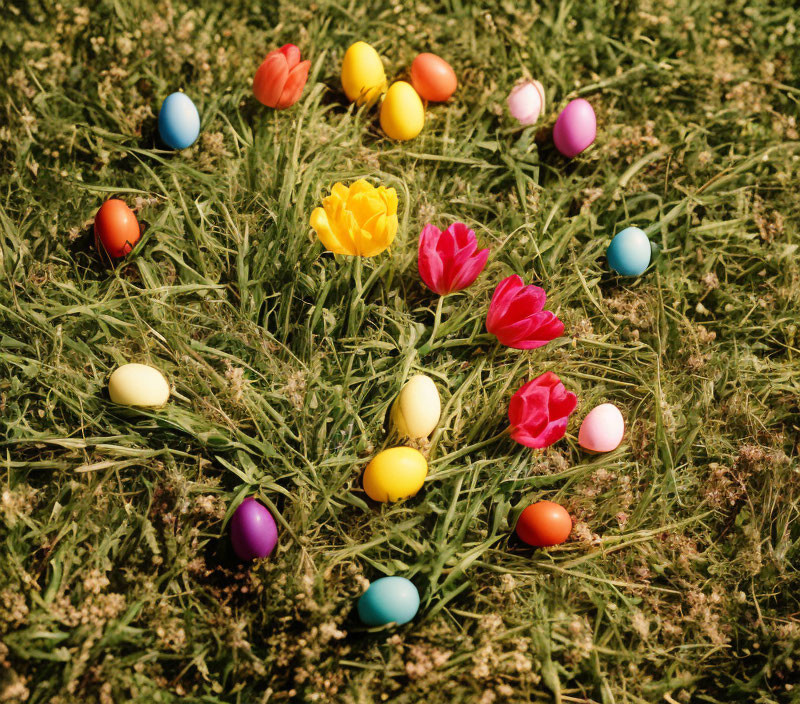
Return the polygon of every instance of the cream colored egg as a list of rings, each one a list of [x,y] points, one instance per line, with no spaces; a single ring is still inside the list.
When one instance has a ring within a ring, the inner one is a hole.
[[[120,366],[112,374],[108,383],[109,396],[114,403],[124,405],[146,407],[156,407],[164,405],[169,400],[170,390],[169,385],[165,377],[159,370],[147,365],[135,363],[131,363]]]
[[[403,387],[394,404],[392,411],[392,419],[395,426],[401,434],[413,439],[418,439],[428,437],[439,423],[441,412],[441,403],[439,394],[435,384],[429,376],[419,374],[412,377]]]

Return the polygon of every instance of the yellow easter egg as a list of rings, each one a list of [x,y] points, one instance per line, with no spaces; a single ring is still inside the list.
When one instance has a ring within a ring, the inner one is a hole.
[[[383,451],[374,457],[366,467],[363,478],[364,489],[371,499],[382,502],[395,501],[410,497],[416,494],[423,485],[428,469],[426,458],[417,450],[407,447],[395,447]]]
[[[109,396],[114,403],[131,406],[150,407],[162,406],[168,401],[170,390],[167,380],[160,371],[147,365],[132,363],[121,366],[114,371],[109,379],[108,386]]]
[[[373,47],[364,42],[360,41],[351,45],[346,52],[342,63],[341,80],[344,91],[347,97],[351,102],[355,101],[359,105],[366,103],[373,104],[386,89],[386,79],[383,65],[380,57]]]
[[[392,139],[405,141],[415,138],[420,132],[424,124],[424,109],[422,101],[417,93],[409,83],[402,81],[397,81],[391,85],[382,103],[380,113],[380,124],[386,135]]]
[[[438,391],[434,382],[430,377],[421,374],[414,376],[404,385],[393,406],[392,413],[392,419],[397,430],[403,435],[413,439],[418,439],[428,437],[439,422],[441,411],[441,403]]]

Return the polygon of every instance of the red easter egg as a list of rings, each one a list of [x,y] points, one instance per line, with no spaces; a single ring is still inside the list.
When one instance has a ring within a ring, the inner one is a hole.
[[[423,99],[430,101],[440,102],[448,100],[456,90],[458,83],[456,75],[450,64],[435,54],[427,53],[422,53],[415,58],[411,67],[411,81],[414,88]]]
[[[136,216],[123,200],[111,199],[102,204],[95,217],[94,228],[96,237],[105,252],[112,258],[118,258],[123,257],[131,251],[141,237],[140,227]]]
[[[566,541],[572,529],[572,521],[567,511],[560,505],[547,500],[537,502],[525,508],[519,518],[516,527],[517,534],[522,541],[536,547],[547,547],[557,545]]]

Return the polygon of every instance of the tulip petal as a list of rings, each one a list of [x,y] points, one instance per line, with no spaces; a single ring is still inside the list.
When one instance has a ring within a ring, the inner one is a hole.
[[[459,269],[450,284],[451,291],[461,290],[471,285],[484,269],[489,255],[489,249],[483,249],[478,252],[471,258]]]
[[[294,104],[301,96],[305,86],[310,68],[310,61],[303,61],[289,71],[283,90],[276,106],[279,109],[284,109]]]
[[[387,218],[385,228],[385,241],[387,247],[391,246],[396,236],[398,228],[398,219],[396,212],[390,214]]]
[[[513,298],[513,292],[524,285],[523,280],[517,275],[512,275],[501,281],[497,286],[490,302],[489,309],[487,316],[486,327],[491,334],[495,334],[499,327],[501,320],[504,316]]]
[[[477,245],[475,234],[465,223],[456,222],[446,229],[454,239],[459,249],[467,245],[468,243],[473,242]]]
[[[442,284],[443,263],[436,249],[436,244],[441,232],[435,225],[428,224],[423,227],[420,237],[418,251],[418,269],[420,276],[427,287],[439,295],[445,295],[446,291]]]
[[[279,49],[285,58],[287,63],[287,66],[290,71],[300,63],[301,53],[298,47],[293,44],[286,44]]]
[[[575,394],[568,392],[558,377],[550,371],[545,373],[523,385],[514,395],[510,401],[508,415],[511,428],[511,437],[518,442],[531,448],[542,448],[551,445],[565,434],[570,415],[577,405],[577,398]]]
[[[376,189],[375,187],[365,179],[360,179],[351,184],[349,190],[350,198],[354,198],[360,194],[370,192]],[[350,203],[348,201],[348,208],[350,207]]]
[[[559,336],[563,331],[563,323],[550,311],[542,311],[531,316],[522,318],[511,324],[503,326],[497,336],[502,343],[510,347],[518,349],[533,349],[543,345]]]
[[[574,393],[567,391],[563,384],[559,383],[553,390],[550,396],[549,403],[549,408],[548,412],[551,417],[557,417],[566,416],[573,412],[577,405],[577,397]]]
[[[354,254],[352,247],[347,243],[341,242],[331,227],[326,213],[323,208],[317,207],[312,213],[310,221],[311,226],[326,249],[337,254]]]
[[[453,285],[453,280],[457,277],[462,268],[469,262],[477,248],[477,242],[474,240],[459,250],[453,238],[452,243],[456,247],[452,255],[448,257],[439,249],[440,255],[444,263],[447,274],[444,278],[445,283],[452,292],[460,287]]]
[[[282,92],[288,76],[288,68],[285,57],[278,50],[269,53],[256,72],[253,83],[253,93],[258,100],[265,105],[275,108]]]
[[[389,215],[393,215],[397,213],[398,201],[397,191],[393,188],[386,188],[382,186],[377,189],[383,199],[386,206],[386,210]]]
[[[511,437],[516,441],[528,447],[536,449],[543,449],[553,444],[564,436],[568,422],[568,417],[558,419],[547,425],[543,432],[536,435],[531,435],[525,428],[516,429],[511,433]]]
[[[503,318],[511,322],[539,313],[543,308],[546,301],[546,295],[543,289],[536,286],[530,285],[519,289],[507,308]]]

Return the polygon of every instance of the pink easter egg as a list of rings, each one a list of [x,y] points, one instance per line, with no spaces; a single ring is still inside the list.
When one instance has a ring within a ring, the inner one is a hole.
[[[579,430],[578,441],[581,447],[593,452],[608,452],[617,448],[621,442],[624,434],[625,426],[623,416],[617,407],[609,403],[605,403],[594,408],[584,419]]]
[[[574,99],[560,112],[553,130],[553,139],[556,147],[564,156],[571,158],[583,151],[591,145],[595,139],[597,129],[595,112],[589,102],[583,99]]]
[[[537,121],[544,110],[545,104],[544,88],[541,82],[533,80],[523,83],[514,87],[508,97],[507,102],[511,115],[523,125],[531,125]]]

